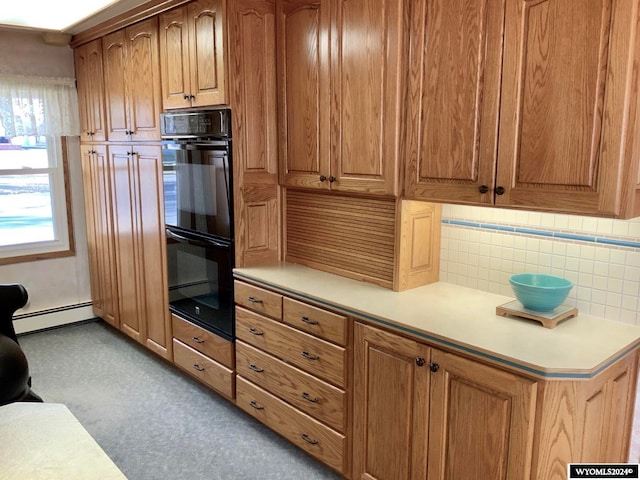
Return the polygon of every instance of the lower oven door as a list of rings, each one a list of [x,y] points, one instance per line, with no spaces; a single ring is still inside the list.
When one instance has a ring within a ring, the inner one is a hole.
[[[167,263],[169,294],[169,302],[171,311],[230,341],[234,340],[233,284],[232,277],[233,253],[232,243],[210,238],[191,232],[166,228],[167,246]]]

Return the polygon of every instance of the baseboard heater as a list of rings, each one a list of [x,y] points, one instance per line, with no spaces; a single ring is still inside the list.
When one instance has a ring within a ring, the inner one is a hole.
[[[17,334],[28,333],[80,322],[96,319],[92,306],[92,301],[76,304],[14,315],[14,326]]]

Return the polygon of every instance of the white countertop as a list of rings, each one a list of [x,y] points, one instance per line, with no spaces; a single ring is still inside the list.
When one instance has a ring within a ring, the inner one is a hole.
[[[581,314],[563,321],[554,329],[545,328],[536,321],[495,315],[496,307],[509,302],[512,298],[442,282],[435,283],[402,292],[396,292],[374,285],[315,270],[301,265],[280,263],[274,265],[234,269],[236,278],[277,290],[285,294],[404,332],[433,344],[455,349],[525,373],[547,378],[590,378],[619,358],[640,345],[640,327]]]
[[[0,437],[2,441],[0,448],[0,478],[7,480],[125,480],[127,479],[68,409],[65,405],[44,403],[18,403],[0,406]]]

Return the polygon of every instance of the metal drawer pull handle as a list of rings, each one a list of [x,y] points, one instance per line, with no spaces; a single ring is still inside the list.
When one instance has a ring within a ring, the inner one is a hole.
[[[258,410],[263,410],[264,408],[264,406],[260,405],[253,400],[249,402],[250,406]]]
[[[313,445],[315,445],[319,443],[317,439],[313,439],[309,438],[307,434],[303,433],[302,435],[301,433],[301,438],[307,442]]]
[[[253,364],[250,364],[248,368],[255,372],[260,373],[264,372],[264,369],[260,368]]]
[[[318,321],[314,320],[311,320],[307,317],[303,316],[302,318],[301,316],[301,321],[310,325],[318,325]]]
[[[262,303],[262,300],[254,297],[252,296],[250,296],[246,298],[249,302],[256,303]]]
[[[317,360],[320,358],[316,355],[311,354],[308,352],[305,351],[301,352],[301,354],[302,356],[310,360]]]
[[[248,329],[251,334],[259,336],[263,335],[263,332],[254,328],[250,328]]]
[[[309,401],[309,402],[316,403],[320,400],[319,399],[318,397],[312,397],[306,392],[304,392],[300,395],[305,399]]]
[[[204,339],[202,339],[196,336],[193,336],[192,339],[195,343],[201,344],[204,343]]]
[[[201,372],[205,370],[205,368],[196,363],[197,364],[193,364],[193,368],[196,370]]]

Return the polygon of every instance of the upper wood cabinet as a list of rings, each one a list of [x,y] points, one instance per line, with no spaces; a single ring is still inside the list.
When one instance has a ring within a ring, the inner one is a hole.
[[[108,35],[103,38],[103,53],[108,135],[109,141],[141,141],[160,140],[160,130],[159,126],[161,109],[160,92],[160,66],[158,48],[158,35],[157,18],[154,17]]]
[[[635,23],[638,0],[584,2],[579,0],[559,0],[498,2],[489,0],[476,4],[423,0],[415,2],[411,26],[411,52],[408,96],[406,193],[409,197],[457,203],[491,204],[562,212],[624,217],[640,216],[640,205],[633,205],[638,193],[638,144],[632,140],[638,131],[638,79],[633,67],[639,60]]]
[[[278,0],[277,5],[277,29],[280,132],[279,136],[281,183],[287,186],[328,189],[350,192],[390,195],[397,195],[399,153],[401,144],[400,123],[406,23],[406,3],[387,0]]]
[[[232,118],[234,169],[235,250],[237,267],[278,260],[280,251],[280,189],[278,185],[276,75],[275,0],[235,0],[229,4],[228,14],[229,74],[229,103],[233,113]]]
[[[207,106],[227,103],[225,57],[226,0],[195,0],[184,6],[159,14],[160,54],[162,74],[162,99],[164,109]]]
[[[81,130],[81,141],[106,141],[105,118],[103,62],[102,55],[102,39],[98,39],[74,49],[74,60],[76,73]]]

